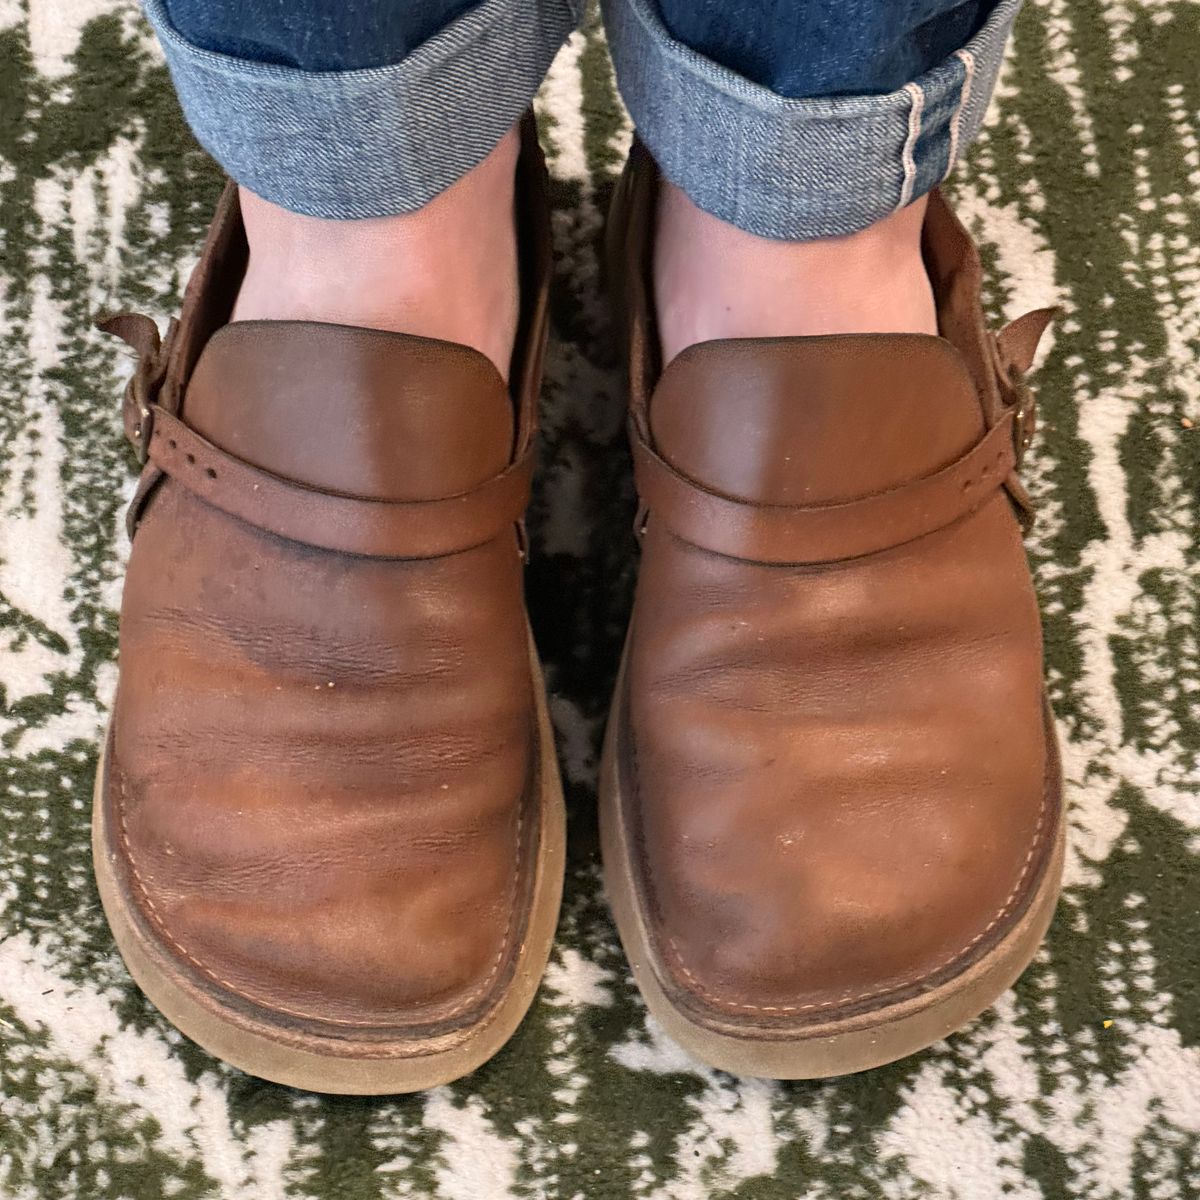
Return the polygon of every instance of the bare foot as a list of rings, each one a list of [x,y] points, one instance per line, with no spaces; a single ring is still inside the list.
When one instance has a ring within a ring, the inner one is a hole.
[[[333,221],[294,214],[241,188],[241,201],[250,251],[248,267],[232,319],[298,319],[382,329],[443,339],[471,346],[486,355],[507,379],[516,330],[519,306],[513,184],[520,140],[512,130],[482,163],[423,208],[397,217]]]
[[[925,198],[851,236],[802,242],[775,241],[748,234],[700,210],[677,188],[665,183],[660,194],[654,268],[657,312],[665,364],[690,344],[716,339],[882,332],[937,332],[936,311],[919,244],[926,206]]]

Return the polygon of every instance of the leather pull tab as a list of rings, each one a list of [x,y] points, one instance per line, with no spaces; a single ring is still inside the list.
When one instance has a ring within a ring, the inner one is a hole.
[[[162,343],[157,325],[149,316],[130,312],[122,312],[103,316],[95,322],[95,327],[101,331],[117,336],[133,349],[140,360],[153,359],[157,354]]]
[[[1040,341],[1052,320],[1059,315],[1061,309],[1056,305],[1029,312],[1011,322],[998,334],[996,340],[1004,363],[1023,374],[1030,370]]]

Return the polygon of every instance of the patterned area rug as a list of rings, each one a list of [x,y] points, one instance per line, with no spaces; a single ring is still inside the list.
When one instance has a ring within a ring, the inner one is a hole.
[[[89,866],[91,776],[115,676],[116,616],[126,544],[119,523],[134,467],[119,432],[118,395],[130,361],[89,323],[105,307],[172,313],[221,181],[183,127],[158,53],[128,0],[0,0],[0,1197],[317,1199],[326,1200],[675,1197],[682,1200],[893,1197],[1170,1198],[1200,1195],[1200,374],[1200,7],[1185,0],[1036,0],[1023,14],[985,134],[952,184],[962,212],[984,240],[995,316],[1057,301],[1067,310],[1037,379],[1045,420],[1027,472],[1043,513],[1030,545],[1045,609],[1049,682],[1064,743],[1072,828],[1066,894],[1046,947],[1018,986],[967,1031],[907,1061],[858,1077],[810,1085],[740,1081],[691,1062],[649,1022],[629,978],[598,882],[594,808],[596,756],[633,576],[632,501],[619,392],[596,264],[603,212],[628,136],[595,20],[560,56],[538,104],[553,172],[559,263],[530,593],[538,639],[548,661],[571,813],[572,857],[558,947],[534,1010],[510,1045],[474,1078],[424,1095],[371,1101],[324,1099],[257,1082],[219,1064],[174,1033],[132,986],[102,918]]]

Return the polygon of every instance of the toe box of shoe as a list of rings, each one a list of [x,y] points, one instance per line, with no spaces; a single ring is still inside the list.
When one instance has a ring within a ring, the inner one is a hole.
[[[519,564],[511,544],[493,543],[431,563],[351,558],[285,543],[174,493],[157,500],[135,541],[121,619],[121,676],[114,714],[105,803],[128,894],[159,944],[204,987],[272,1014],[340,1026],[385,1027],[463,1020],[486,1005],[511,970],[528,900],[533,703]]]

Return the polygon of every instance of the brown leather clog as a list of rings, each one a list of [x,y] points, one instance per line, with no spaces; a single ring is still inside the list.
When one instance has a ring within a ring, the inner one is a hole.
[[[544,689],[523,606],[523,517],[529,494],[550,274],[545,171],[531,122],[526,121],[519,182],[524,312],[509,388],[485,357],[462,346],[398,334],[305,322],[227,322],[247,258],[235,188],[226,190],[181,314],[162,347],[147,320],[121,316],[108,324],[143,352],[127,395],[126,424],[146,463],[129,519],[133,540],[120,621],[120,679],[94,806],[95,867],[104,906],[124,959],[146,994],[179,1029],[223,1060],[266,1079],[319,1091],[364,1094],[419,1090],[463,1075],[490,1057],[516,1028],[539,984],[556,924],[564,862],[564,814]]]
[[[606,879],[621,937],[649,1009],[676,1040],[709,1064],[738,1073],[787,1079],[850,1073],[904,1056],[941,1038],[990,1005],[1030,961],[1048,925],[1059,892],[1063,846],[1060,770],[1043,681],[1039,617],[1020,533],[1030,502],[1015,473],[1032,428],[1032,400],[1021,379],[1049,314],[1030,314],[993,339],[982,324],[979,256],[940,194],[931,197],[924,240],[943,336],[881,335],[728,341],[694,345],[661,370],[649,279],[658,172],[639,145],[621,183],[610,229],[613,273],[622,278],[630,360],[631,427],[643,552],[625,659],[610,719],[600,801]]]

